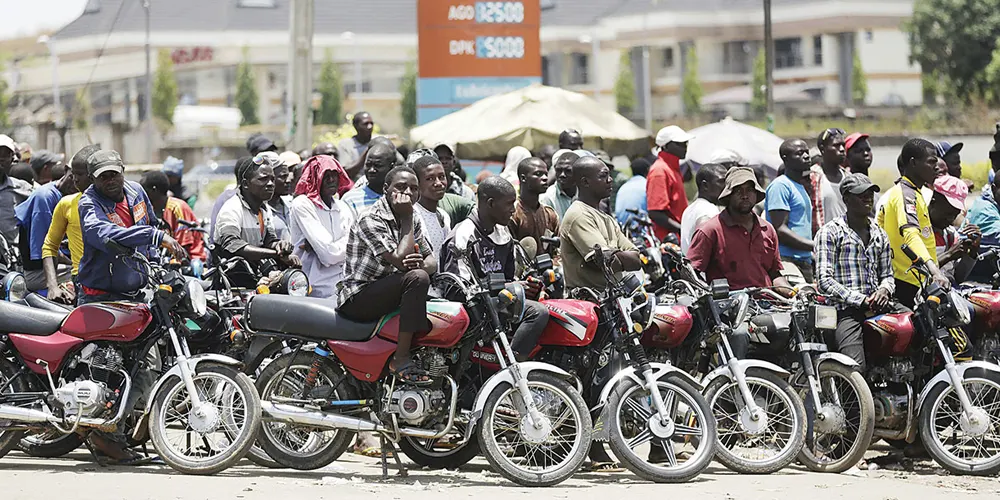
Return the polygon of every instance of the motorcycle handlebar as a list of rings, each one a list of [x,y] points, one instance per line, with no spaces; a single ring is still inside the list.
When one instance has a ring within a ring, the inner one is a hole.
[[[991,260],[997,258],[1000,253],[1000,248],[994,248],[979,255],[977,258],[978,261],[982,261]]]
[[[920,260],[916,253],[908,246],[908,245],[904,244],[901,246],[901,250],[904,254],[908,258],[913,262],[916,263]]]

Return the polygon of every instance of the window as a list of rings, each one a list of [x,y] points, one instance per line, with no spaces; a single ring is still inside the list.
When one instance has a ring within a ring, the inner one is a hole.
[[[872,30],[866,30],[865,33],[865,40],[868,42],[872,42],[874,38],[874,34]]]
[[[276,8],[276,0],[237,0],[237,7],[258,8]]]
[[[89,14],[96,13],[100,11],[100,0],[87,0],[87,2],[83,14]]]
[[[794,68],[803,66],[802,49],[801,47],[802,43],[802,38],[784,38],[775,40],[775,68],[779,69],[786,68]]]
[[[751,72],[753,61],[762,45],[762,43],[757,41],[733,41],[727,42],[723,45],[723,72],[730,74],[746,74]]]
[[[668,47],[663,49],[662,55],[662,59],[661,63],[662,69],[668,69],[674,67],[674,56],[673,47]]]
[[[355,93],[356,83],[352,81],[344,84],[344,91],[345,95]],[[372,89],[371,81],[364,80],[361,85],[362,93],[371,93]]]
[[[178,104],[189,105],[194,105],[198,103],[197,86],[197,76],[196,72],[189,72],[177,74],[175,72],[177,85]]]
[[[589,83],[588,64],[588,55],[583,53],[570,53],[571,64],[570,85],[579,85]]]
[[[817,35],[813,37],[813,44],[814,66],[823,66],[822,39],[822,35]]]

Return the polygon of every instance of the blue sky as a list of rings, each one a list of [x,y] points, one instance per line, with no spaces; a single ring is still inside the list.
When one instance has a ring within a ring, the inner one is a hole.
[[[86,4],[86,0],[0,0],[0,10],[3,14],[4,23],[0,23],[0,39],[7,39],[33,35],[41,31],[58,29],[78,17]]]

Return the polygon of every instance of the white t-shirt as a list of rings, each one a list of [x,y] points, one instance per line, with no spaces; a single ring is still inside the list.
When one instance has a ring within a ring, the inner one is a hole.
[[[840,183],[836,183],[830,182],[828,178],[824,175],[821,181],[821,194],[823,202],[824,216],[824,221],[828,222],[836,219],[846,214],[846,206],[840,193]]]
[[[414,203],[414,212],[421,217],[423,224],[423,234],[430,245],[438,262],[440,263],[441,249],[450,231],[451,227],[450,219],[447,213],[439,207],[436,214],[428,210],[418,203]]]
[[[702,218],[711,218],[719,214],[721,211],[719,207],[711,202],[703,198],[698,198],[686,208],[682,216],[681,222],[680,241],[681,251],[686,255],[687,251],[690,246],[694,231],[696,230],[695,224]]]

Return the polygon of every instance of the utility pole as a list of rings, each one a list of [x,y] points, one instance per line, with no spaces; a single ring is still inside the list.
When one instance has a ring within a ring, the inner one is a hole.
[[[153,114],[153,89],[151,59],[150,24],[150,0],[143,0],[143,7],[145,11],[145,46],[146,68],[146,131],[147,153],[147,161],[151,164],[155,162],[154,129],[155,126]]]
[[[291,36],[290,43],[293,51],[291,75],[292,79],[292,86],[289,93],[290,97],[289,101],[294,108],[294,133],[292,137],[293,149],[302,149],[310,146],[312,142],[312,99],[313,87],[312,68],[313,64],[312,57],[314,0],[291,0]]]
[[[774,110],[774,97],[773,93],[774,81],[773,73],[774,65],[774,45],[772,31],[771,4],[771,0],[763,0],[764,10],[765,77],[766,93],[766,105],[767,119],[769,131],[773,132]]]

